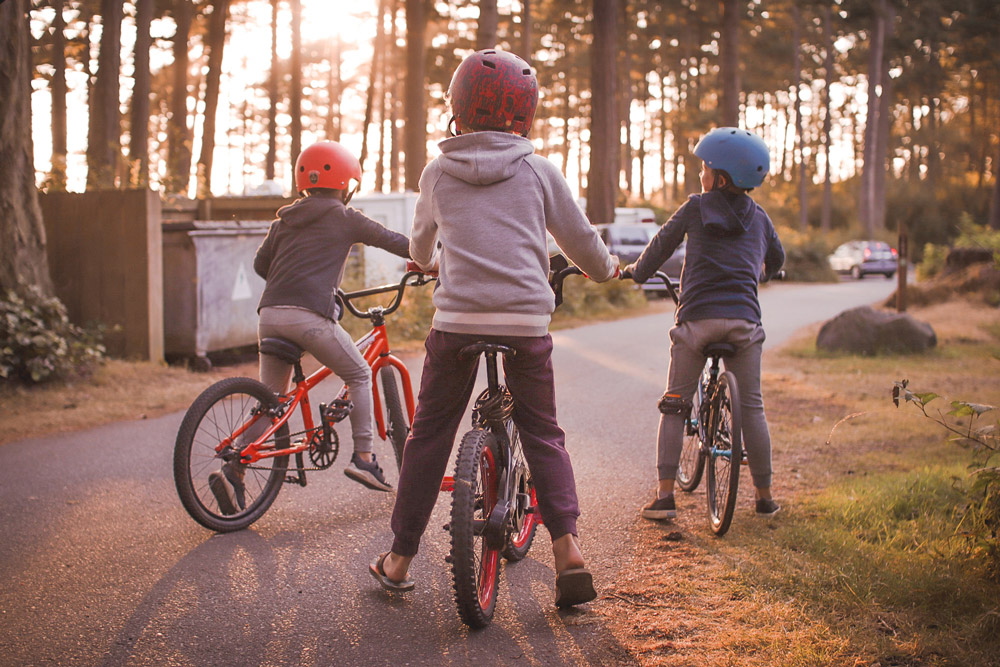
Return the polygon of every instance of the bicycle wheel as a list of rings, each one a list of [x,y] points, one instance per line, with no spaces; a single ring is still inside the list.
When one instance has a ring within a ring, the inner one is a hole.
[[[705,455],[701,445],[701,426],[699,422],[703,388],[699,385],[693,396],[691,412],[685,421],[682,448],[675,480],[678,487],[685,492],[692,492],[697,488],[701,481],[705,465]]]
[[[249,378],[229,378],[212,385],[197,398],[188,410],[179,429],[174,450],[174,481],[182,504],[196,522],[216,532],[229,532],[245,528],[261,517],[272,504],[281,488],[288,464],[288,456],[262,459],[252,466],[244,469],[245,504],[242,508],[230,500],[229,511],[224,511],[211,487],[213,482],[219,482],[219,472],[224,462],[215,449],[223,440],[230,437],[249,417],[263,410],[250,432],[263,433],[268,411],[278,405],[278,399],[264,384]],[[279,429],[269,444],[271,449],[284,449],[290,445],[287,424]]]
[[[451,513],[452,563],[456,604],[462,621],[472,628],[482,628],[490,623],[495,607],[498,588],[500,557],[499,550],[490,548],[486,539],[486,525],[491,512],[497,501],[498,490],[497,444],[495,435],[488,431],[479,429],[466,433],[460,444],[454,477],[455,481]]]
[[[740,399],[735,376],[728,371],[721,374],[713,402],[712,438],[708,462],[707,495],[710,524],[714,533],[719,536],[724,535],[730,527],[736,502],[742,454],[742,424]]]
[[[513,453],[515,482],[514,488],[516,495],[514,500],[512,532],[502,552],[503,557],[512,562],[520,561],[526,556],[533,542],[539,521],[537,510],[537,500],[534,485],[524,455],[518,431],[512,420],[507,420],[506,426]]]
[[[406,413],[403,409],[398,385],[396,380],[398,373],[389,366],[385,366],[380,369],[379,373],[382,383],[387,435],[391,443],[397,465],[397,472],[401,467],[404,447],[410,428]]]

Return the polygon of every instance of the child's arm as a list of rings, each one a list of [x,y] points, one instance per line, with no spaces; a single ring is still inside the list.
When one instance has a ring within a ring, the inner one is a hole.
[[[785,256],[784,250],[776,231],[771,223],[770,219],[768,219],[768,246],[765,254],[764,267],[764,276],[769,279],[778,273],[784,264]]]
[[[655,234],[641,254],[637,261],[630,267],[630,272],[634,281],[640,283],[646,282],[663,264],[673,253],[683,240],[686,233],[688,217],[693,208],[698,205],[689,200],[679,208],[665,225]]]
[[[370,246],[381,248],[404,259],[409,259],[409,239],[404,235],[389,229],[378,222],[369,218],[359,211],[352,209],[348,209],[359,231],[358,237],[360,242]]]
[[[265,238],[256,252],[253,262],[254,271],[262,278],[267,279],[267,275],[271,261],[273,257],[275,228],[279,221],[275,220],[271,225]]]
[[[423,271],[437,270],[434,256],[437,238],[437,224],[434,219],[432,197],[434,187],[441,172],[433,162],[424,169],[419,182],[420,193],[415,204],[414,217],[409,245],[409,252],[411,257]]]

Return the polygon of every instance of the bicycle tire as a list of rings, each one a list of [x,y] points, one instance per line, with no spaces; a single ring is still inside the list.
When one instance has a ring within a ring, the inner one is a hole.
[[[506,543],[501,555],[510,562],[516,562],[522,560],[531,548],[539,522],[539,516],[537,512],[537,498],[531,474],[524,457],[523,448],[517,428],[511,419],[506,424],[508,435],[513,453],[513,464],[517,478],[515,488],[515,505],[513,515],[513,530]]]
[[[402,406],[399,389],[396,379],[398,372],[389,366],[384,366],[378,371],[381,379],[386,419],[385,423],[387,435],[392,447],[398,471],[401,469],[404,446],[410,430],[410,425],[407,415]]]
[[[244,480],[246,498],[245,509],[233,507],[234,513],[224,513],[210,487],[210,475],[220,470],[223,462],[216,454],[216,445],[235,431],[251,411],[258,407],[270,410],[278,405],[278,398],[265,385],[251,378],[239,377],[225,379],[212,385],[199,395],[185,414],[177,435],[174,451],[174,481],[181,503],[194,520],[206,528],[222,533],[244,529],[261,517],[273,503],[284,481],[288,463],[288,456],[261,459],[252,467],[246,469]],[[286,423],[275,434],[273,447],[281,449],[289,447],[289,431]]]
[[[497,500],[499,483],[496,436],[488,430],[476,429],[465,434],[459,447],[454,477],[455,481],[452,503],[450,530],[452,543],[451,558],[454,580],[455,598],[461,620],[470,627],[482,628],[490,624],[495,608],[498,591],[500,551],[488,547],[484,532],[487,519]]]
[[[707,494],[710,525],[713,532],[720,537],[727,532],[731,524],[737,498],[742,455],[742,417],[739,392],[735,376],[727,370],[720,375],[713,402],[712,439],[708,462],[707,479]]]
[[[685,421],[681,453],[675,480],[678,487],[684,492],[693,492],[700,484],[705,467],[705,461],[706,457],[701,442],[701,426],[699,422],[701,406],[702,389],[700,384],[693,395],[691,412]]]

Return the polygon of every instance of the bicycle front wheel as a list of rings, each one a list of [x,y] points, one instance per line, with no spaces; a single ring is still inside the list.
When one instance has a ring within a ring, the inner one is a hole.
[[[692,492],[697,488],[701,481],[705,465],[705,455],[701,443],[701,426],[699,422],[701,405],[702,390],[699,385],[693,396],[691,412],[685,420],[682,447],[676,478],[676,485],[685,492]]]
[[[243,501],[241,505],[230,481],[225,479],[221,471],[224,464],[236,467],[237,453],[234,449],[219,451],[218,446],[227,438],[249,442],[255,433],[259,435],[270,426],[270,413],[278,404],[278,399],[265,385],[251,378],[228,378],[209,387],[194,402],[186,413],[179,430],[174,449],[174,481],[181,503],[196,522],[216,532],[229,532],[246,528],[262,516],[273,503],[285,478],[289,456],[262,459],[252,466],[239,466],[238,474],[243,474]],[[287,424],[277,430],[274,437],[264,448],[283,449],[290,445]],[[233,438],[233,434],[251,419],[256,419],[243,436]],[[231,464],[224,458],[228,454]]]
[[[389,366],[385,366],[380,369],[379,374],[382,384],[384,403],[384,407],[386,414],[386,429],[388,438],[392,446],[397,466],[397,471],[401,468],[404,446],[410,430],[410,424],[402,405],[397,378],[398,372]]]
[[[487,544],[486,533],[489,516],[497,501],[499,483],[496,435],[486,430],[473,430],[464,436],[459,448],[456,466],[450,528],[452,541],[451,554],[456,604],[462,621],[472,628],[481,628],[490,624],[495,607],[498,589],[500,552]]]
[[[718,537],[724,535],[730,527],[736,503],[742,455],[742,418],[739,392],[735,377],[731,372],[721,373],[713,403],[711,444],[708,461],[707,495],[710,524],[713,531]]]
[[[515,492],[511,534],[502,553],[509,562],[521,561],[527,554],[533,542],[539,522],[536,494],[530,471],[525,460],[522,445],[517,428],[511,419],[505,423],[512,450],[514,452],[513,461],[515,480],[514,488]]]

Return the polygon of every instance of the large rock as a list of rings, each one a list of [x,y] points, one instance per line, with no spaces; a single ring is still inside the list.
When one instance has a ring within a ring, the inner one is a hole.
[[[885,353],[910,353],[921,352],[935,346],[937,341],[935,332],[929,324],[917,320],[907,314],[874,309],[868,305],[844,311],[821,326],[816,342],[817,348],[829,351],[838,351],[866,355]]]

